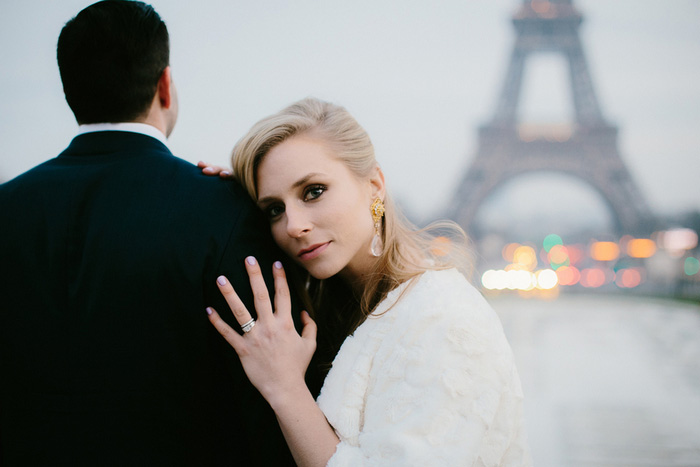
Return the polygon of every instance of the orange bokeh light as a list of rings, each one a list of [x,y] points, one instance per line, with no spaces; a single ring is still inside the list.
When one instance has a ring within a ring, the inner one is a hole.
[[[581,274],[577,268],[572,266],[564,266],[557,269],[556,271],[559,281],[560,285],[574,285],[580,281]]]
[[[629,256],[635,258],[648,258],[654,255],[657,248],[655,242],[650,239],[640,238],[638,239],[632,239],[628,241],[626,250]]]
[[[434,255],[439,256],[445,256],[449,254],[451,247],[452,241],[448,238],[443,236],[439,236],[434,238],[432,242],[432,246],[431,250]]]
[[[525,245],[521,245],[515,249],[513,257],[513,263],[522,267],[528,270],[533,270],[537,265],[537,259],[535,251],[532,247]]]
[[[619,246],[614,242],[599,241],[591,244],[590,251],[590,255],[594,260],[601,261],[612,261],[618,258],[620,253]]]
[[[548,254],[548,259],[551,264],[562,264],[566,263],[569,258],[568,252],[567,248],[562,245],[553,245]]]
[[[502,256],[505,261],[509,262],[513,262],[514,258],[514,254],[516,249],[521,246],[520,244],[516,243],[510,243],[505,246],[502,250]]]

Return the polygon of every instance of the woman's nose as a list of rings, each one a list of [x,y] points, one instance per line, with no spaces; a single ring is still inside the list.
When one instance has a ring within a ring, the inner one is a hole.
[[[311,231],[312,228],[311,223],[305,214],[303,209],[295,208],[290,208],[288,207],[285,212],[287,219],[287,234],[291,237],[298,238]]]

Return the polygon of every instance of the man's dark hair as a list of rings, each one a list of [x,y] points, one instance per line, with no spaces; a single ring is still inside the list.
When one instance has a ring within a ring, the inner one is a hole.
[[[169,35],[165,24],[152,6],[139,1],[121,0],[104,0],[87,7],[66,23],[58,39],[57,58],[66,99],[79,124],[132,121],[145,114],[155,95],[159,78],[169,63]]]

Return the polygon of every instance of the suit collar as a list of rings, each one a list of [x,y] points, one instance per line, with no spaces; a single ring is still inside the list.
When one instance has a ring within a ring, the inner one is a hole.
[[[78,134],[83,134],[92,132],[107,131],[124,131],[138,133],[153,137],[157,139],[167,146],[166,136],[157,128],[148,124],[136,122],[120,122],[118,123],[106,123],[84,124],[79,126]]]
[[[155,138],[143,134],[124,131],[99,131],[81,134],[75,137],[67,148],[58,156],[91,156],[106,155],[118,153],[135,153],[154,152],[161,153],[165,155],[172,155],[167,146]]]

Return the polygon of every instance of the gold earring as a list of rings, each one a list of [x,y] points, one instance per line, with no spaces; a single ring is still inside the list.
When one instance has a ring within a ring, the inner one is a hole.
[[[376,198],[370,207],[372,217],[374,222],[375,232],[371,245],[371,254],[375,257],[381,256],[383,249],[383,243],[381,237],[381,225],[382,219],[385,213],[385,208],[381,198]]]

